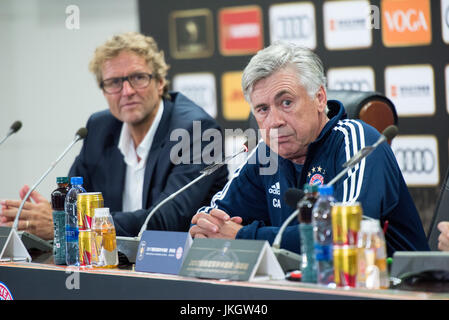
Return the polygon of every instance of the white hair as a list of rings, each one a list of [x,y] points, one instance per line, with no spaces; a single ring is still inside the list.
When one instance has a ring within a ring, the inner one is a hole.
[[[296,68],[298,79],[307,92],[310,97],[313,98],[321,86],[326,89],[326,78],[324,74],[324,68],[321,59],[310,49],[290,43],[282,42],[276,42],[271,45],[259,51],[256,55],[252,57],[249,63],[243,71],[242,80],[242,88],[246,100],[251,104],[250,98],[254,85],[260,80],[268,77],[280,70],[289,67]]]

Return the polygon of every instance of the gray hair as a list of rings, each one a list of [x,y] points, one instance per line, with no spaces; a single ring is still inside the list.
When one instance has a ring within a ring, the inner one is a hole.
[[[324,74],[324,68],[321,59],[310,49],[290,43],[280,42],[276,42],[271,45],[259,51],[256,55],[252,57],[249,63],[243,71],[242,80],[242,88],[246,100],[251,104],[250,97],[251,93],[255,84],[260,80],[268,77],[280,70],[291,66],[296,68],[299,81],[304,87],[311,98],[313,98],[321,86],[326,89],[326,78]]]

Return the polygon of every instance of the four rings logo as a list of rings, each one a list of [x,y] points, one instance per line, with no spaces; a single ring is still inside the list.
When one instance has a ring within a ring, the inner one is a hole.
[[[271,5],[269,9],[270,33],[271,43],[280,40],[287,41],[308,47],[312,49],[316,48],[315,8],[313,3],[303,2],[305,3],[284,3]]]
[[[277,37],[279,39],[285,40],[296,39],[304,39],[309,37],[313,34],[314,30],[314,22],[310,17],[305,15],[299,16],[293,16],[277,17],[277,24],[279,25]]]
[[[397,148],[395,151],[395,155],[402,172],[405,174],[408,173],[422,173],[429,174],[434,170],[436,162],[435,156],[433,152],[428,148]]]
[[[336,90],[349,90],[364,91],[368,91],[373,90],[372,86],[370,82],[364,79],[355,79],[351,80],[347,79],[346,80],[340,79],[342,80],[337,80],[332,83],[332,88]]]

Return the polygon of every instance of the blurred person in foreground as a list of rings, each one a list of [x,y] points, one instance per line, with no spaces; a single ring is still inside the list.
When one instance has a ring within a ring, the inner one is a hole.
[[[323,64],[317,55],[307,48],[279,42],[259,51],[251,60],[243,72],[242,89],[262,133],[262,140],[248,157],[247,161],[236,170],[224,189],[214,196],[210,205],[199,209],[193,218],[190,233],[194,237],[267,240],[272,243],[282,224],[294,210],[283,201],[285,192],[290,188],[301,188],[305,184],[326,184],[343,169],[342,165],[362,148],[376,142],[380,135],[376,129],[360,120],[347,119],[344,107],[340,102],[327,99]],[[397,250],[429,250],[423,226],[390,146],[385,142],[352,169],[334,185],[334,195],[337,201],[349,203],[361,202],[364,215],[380,220],[381,224],[389,223],[386,235],[387,249],[389,257]],[[300,254],[300,242],[298,220],[294,219],[284,232],[281,247]],[[267,165],[262,163],[261,158],[267,152],[277,163],[277,169],[274,173],[266,174]]]
[[[441,232],[438,238],[438,249],[442,251],[449,251],[449,221],[442,221],[438,223],[437,227],[440,232]]]
[[[90,71],[94,74],[110,109],[94,113],[87,122],[88,133],[81,150],[71,167],[68,176],[83,176],[86,192],[102,192],[105,207],[109,207],[114,219],[117,235],[136,236],[152,208],[162,200],[200,175],[199,171],[206,167],[194,150],[203,150],[206,145],[201,138],[206,129],[220,130],[218,123],[200,107],[179,92],[168,92],[167,74],[168,66],[154,39],[136,32],[131,32],[114,36],[96,49],[89,66]],[[227,170],[225,166],[213,173],[160,208],[149,222],[148,229],[176,231],[187,231],[193,214],[197,208],[209,202],[212,196],[223,187],[227,180]],[[47,197],[33,191],[20,216],[19,229],[35,234],[44,239],[53,239],[52,209]],[[191,136],[183,147],[190,154],[188,163],[174,159],[170,151],[179,142],[170,140],[173,130],[183,130]],[[2,200],[1,225],[11,226],[21,200]],[[195,120],[202,130],[198,141],[192,135]],[[25,186],[19,191],[22,199],[28,191],[29,186]],[[222,155],[216,154],[217,160]]]

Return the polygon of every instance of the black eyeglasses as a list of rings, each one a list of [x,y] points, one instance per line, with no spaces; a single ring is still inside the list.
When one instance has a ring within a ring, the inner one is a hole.
[[[153,76],[152,74],[144,73],[136,73],[124,77],[120,77],[112,78],[104,80],[100,83],[100,87],[107,93],[113,94],[118,93],[122,90],[124,81],[128,81],[131,86],[135,89],[142,89],[148,86]]]

